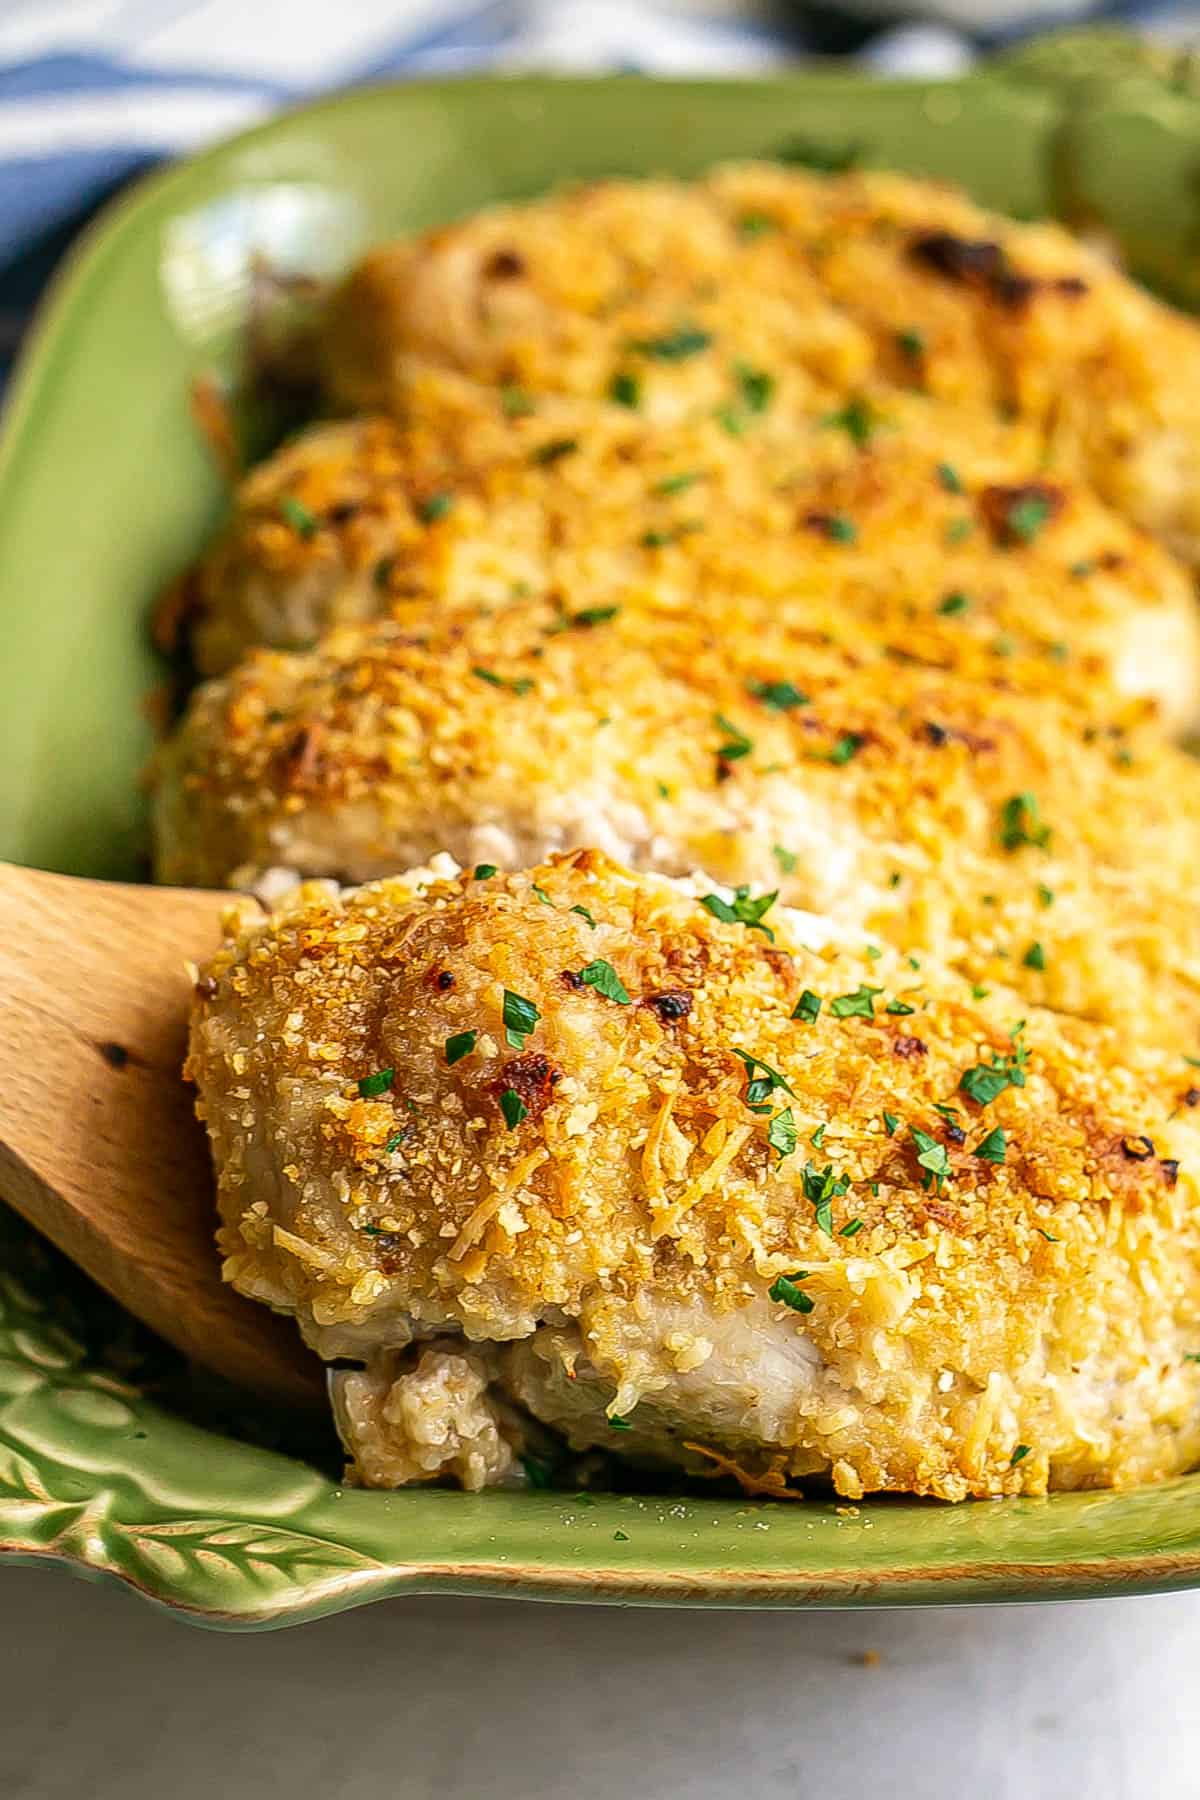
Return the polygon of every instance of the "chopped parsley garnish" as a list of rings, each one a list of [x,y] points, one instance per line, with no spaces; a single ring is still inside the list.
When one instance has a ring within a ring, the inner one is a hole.
[[[533,690],[535,683],[529,678],[507,679],[498,675],[493,671],[485,667],[476,665],[472,667],[471,673],[491,686],[511,692],[521,698]]]
[[[865,740],[859,733],[847,733],[842,735],[828,753],[826,760],[836,766],[843,766],[850,762],[862,747]]]
[[[576,438],[561,437],[549,440],[531,451],[529,461],[536,465],[549,465],[578,450],[579,444]]]
[[[498,872],[497,866],[486,863],[478,863],[474,868],[473,875],[476,880],[485,880],[490,878]]]
[[[911,361],[917,361],[924,355],[926,348],[926,341],[923,333],[913,328],[896,332],[895,340],[898,350]]]
[[[854,992],[835,997],[831,1003],[831,1012],[837,1018],[862,1017],[870,1019],[874,1017],[874,997],[884,990],[880,987],[872,987],[862,983]]]
[[[573,913],[583,917],[586,922],[593,930],[597,928],[597,923],[590,911],[580,904],[575,904],[569,910]]]
[[[1044,1228],[1039,1226],[1035,1228],[1039,1234],[1049,1243],[1059,1243],[1061,1240]]]
[[[824,427],[844,429],[855,445],[861,449],[869,443],[878,421],[871,407],[863,400],[855,398],[843,408],[826,415],[820,420]]]
[[[478,1035],[477,1031],[472,1029],[450,1036],[445,1040],[444,1051],[446,1063],[451,1066],[471,1053],[475,1048]]]
[[[1036,971],[1044,971],[1046,964],[1046,959],[1044,947],[1039,941],[1034,941],[1028,946],[1022,958],[1022,962],[1024,966]]]
[[[907,1016],[914,1013],[914,1007],[897,998],[894,998],[887,1003],[885,1010],[889,1015],[898,1016]]]
[[[737,222],[738,235],[745,239],[753,239],[765,233],[779,229],[778,222],[769,215],[759,212],[751,212],[741,215]]]
[[[527,1036],[535,1029],[540,1017],[540,1012],[535,1004],[510,990],[504,989],[502,1016],[508,1043],[518,1050],[523,1050]]]
[[[1037,887],[1037,893],[1040,905],[1044,908],[1048,908],[1054,904],[1055,894],[1053,890],[1046,885],[1039,883]]]
[[[753,751],[753,741],[742,732],[739,727],[719,713],[714,716],[715,722],[722,732],[726,734],[726,741],[719,745],[716,753],[719,760],[727,763],[743,758]]]
[[[820,1148],[824,1140],[825,1133],[827,1129],[827,1122],[823,1121],[810,1136],[810,1143],[815,1148]]]
[[[641,396],[641,383],[639,378],[632,373],[622,371],[613,376],[609,390],[610,398],[617,404],[634,411],[639,407]]]
[[[1006,850],[1012,851],[1026,845],[1041,848],[1048,848],[1051,838],[1051,828],[1040,820],[1038,800],[1034,794],[1027,792],[1008,797],[1002,806],[1000,820],[1000,840]]]
[[[823,999],[811,990],[806,988],[802,993],[791,1015],[792,1019],[799,1019],[810,1023],[815,1022],[820,1013]]]
[[[531,883],[531,890],[541,903],[549,907],[553,907],[554,903],[542,887],[535,883]]]
[[[856,1236],[864,1227],[864,1221],[860,1218],[854,1218],[841,1228],[838,1235],[844,1238],[850,1238]],[[878,1193],[878,1183],[872,1183],[873,1192]]]
[[[622,1432],[631,1430],[632,1426],[628,1420],[619,1415],[613,1414],[608,1416],[608,1423],[611,1429]]]
[[[303,538],[307,539],[312,537],[318,529],[318,519],[305,505],[294,496],[286,495],[281,499],[279,509],[285,521]]]
[[[1007,508],[1005,522],[1009,531],[1024,543],[1032,542],[1052,515],[1053,507],[1049,499],[1042,495],[1027,495]]]
[[[1025,1444],[1018,1444],[1014,1450],[1010,1459],[1010,1466],[1015,1466],[1031,1453],[1031,1447]]]
[[[767,1134],[769,1146],[776,1151],[780,1163],[796,1150],[798,1139],[798,1133],[792,1110],[789,1106],[780,1112],[771,1119]]]
[[[754,368],[744,362],[738,362],[734,367],[742,402],[751,413],[763,413],[770,404],[775,388],[775,378],[768,373]]]
[[[630,997],[612,964],[604,959],[596,959],[578,971],[578,979],[611,1001],[623,1006],[630,1005]]]
[[[898,1116],[886,1111],[882,1114],[886,1134],[889,1138],[893,1137],[901,1122]]]
[[[746,684],[747,692],[754,698],[760,700],[771,712],[784,712],[810,704],[810,696],[788,680],[774,680],[770,681],[754,680]]]
[[[657,496],[671,496],[686,491],[704,477],[700,471],[684,471],[659,481],[651,491]]]
[[[943,616],[957,616],[966,611],[969,604],[968,596],[959,590],[946,595],[938,605],[938,613]]]
[[[504,1118],[509,1129],[513,1130],[527,1115],[528,1109],[515,1089],[507,1088],[500,1094],[499,1103]]]
[[[648,548],[660,548],[668,546],[686,536],[704,529],[703,522],[696,520],[682,522],[669,528],[652,528],[643,533],[639,541],[642,546]]]
[[[978,984],[972,984],[971,989],[972,998],[977,1001],[981,1001],[989,996],[990,990],[985,986]]]
[[[527,391],[516,385],[510,384],[501,388],[501,403],[504,414],[511,419],[531,415],[535,410],[535,403]]]
[[[453,507],[454,498],[451,493],[443,491],[433,494],[417,504],[416,509],[417,515],[423,523],[433,523],[445,517]]]
[[[827,536],[833,541],[844,544],[852,544],[857,541],[858,533],[855,523],[843,515],[831,515],[826,522],[824,528]]]
[[[939,1191],[943,1181],[952,1171],[947,1148],[917,1127],[911,1127],[911,1135],[917,1150],[917,1162],[925,1171],[924,1184],[927,1188],[932,1181]]]
[[[384,1154],[392,1154],[399,1148],[407,1135],[407,1128],[403,1128],[390,1135],[384,1145]]]
[[[787,874],[793,874],[798,864],[798,856],[781,845],[775,844],[772,848],[772,853],[782,873]]]
[[[805,1197],[814,1205],[817,1228],[832,1237],[832,1199],[845,1193],[850,1186],[849,1177],[845,1175],[835,1176],[832,1165],[827,1165],[824,1170],[819,1170],[811,1161],[806,1163],[803,1174],[803,1185]]]
[[[945,529],[945,538],[947,543],[952,545],[960,543],[970,536],[974,528],[974,522],[968,518],[959,518],[948,523]]]
[[[996,1127],[987,1134],[976,1147],[973,1154],[976,1158],[996,1164],[1005,1163],[1007,1145],[1005,1131],[1000,1127]]]
[[[961,479],[953,465],[943,461],[937,465],[937,477],[940,485],[945,492],[955,495],[962,495],[965,491]]]
[[[392,1087],[395,1076],[394,1068],[387,1068],[362,1077],[357,1081],[357,1091],[362,1098],[375,1098],[380,1096]]]
[[[1010,1057],[994,1057],[990,1063],[975,1065],[965,1071],[959,1082],[960,1091],[981,1106],[988,1105],[1009,1087],[1023,1088],[1025,1084],[1025,1070],[1029,1053],[1023,1046],[1017,1046]]]
[[[732,1052],[745,1066],[748,1086],[744,1098],[751,1111],[764,1113],[770,1110],[769,1101],[771,1094],[778,1089],[795,1098],[794,1092],[785,1078],[764,1061],[732,1046]]]
[[[934,1103],[934,1110],[947,1121],[953,1123],[957,1117],[958,1109],[955,1107],[946,1103]]]
[[[655,360],[670,362],[684,360],[709,348],[713,341],[712,334],[701,328],[688,324],[682,324],[673,331],[654,338],[629,341],[628,347],[635,352]]]
[[[749,928],[761,931],[770,941],[774,941],[774,931],[760,922],[778,899],[778,890],[751,899],[748,886],[742,885],[735,890],[734,900],[730,903],[717,894],[709,894],[702,897],[699,903],[715,917],[725,923],[739,923]]]
[[[588,628],[610,621],[618,615],[621,609],[619,605],[609,605],[582,609],[569,616],[569,626],[580,628]]]
[[[814,1307],[814,1300],[800,1288],[799,1283],[809,1277],[807,1271],[797,1271],[791,1276],[781,1275],[777,1277],[768,1290],[768,1298],[777,1303],[783,1304],[802,1314],[811,1313]]]

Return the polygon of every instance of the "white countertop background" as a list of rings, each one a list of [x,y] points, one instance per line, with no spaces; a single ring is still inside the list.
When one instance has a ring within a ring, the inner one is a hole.
[[[308,1626],[258,1635],[221,1635],[183,1625],[124,1592],[83,1583],[54,1568],[0,1567],[0,1795],[5,1800],[436,1800],[925,1800],[1196,1800],[1200,1793],[1200,1594],[1034,1607],[844,1614],[663,1611],[426,1598],[386,1602]]]

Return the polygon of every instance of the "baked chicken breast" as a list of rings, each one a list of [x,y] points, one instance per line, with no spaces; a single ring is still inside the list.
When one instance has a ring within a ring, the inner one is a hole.
[[[995,671],[1009,658],[1008,678],[1032,689],[1101,682],[1157,701],[1168,729],[1192,722],[1200,689],[1200,619],[1191,574],[1157,543],[1075,483],[1045,480],[1026,432],[964,430],[958,411],[917,395],[867,399],[776,429],[769,387],[749,387],[754,402],[736,435],[711,417],[656,426],[620,406],[549,400],[514,408],[502,392],[434,371],[413,382],[403,422],[380,417],[315,426],[253,473],[238,491],[230,523],[186,584],[193,650],[205,672],[222,672],[252,645],[305,648],[331,625],[404,614],[420,599],[500,608],[524,594],[569,596],[572,612],[592,615],[614,605],[706,612],[718,596],[748,596],[818,622],[849,618],[933,665]]]
[[[937,396],[989,418],[999,409],[1029,424],[1054,470],[1087,478],[1108,501],[1194,559],[1200,554],[1200,340],[1195,325],[1147,295],[1074,237],[1053,224],[1018,225],[983,211],[954,191],[899,175],[857,172],[834,178],[766,164],[727,167],[692,185],[664,181],[595,183],[523,205],[501,207],[371,253],[336,293],[328,310],[323,355],[331,398],[347,410],[401,409],[412,372],[427,360],[512,390],[601,398],[624,390],[655,422],[739,407],[746,370],[774,381],[780,412],[810,415],[821,395],[851,396],[872,380]]]
[[[767,608],[715,609],[681,618],[630,607],[596,620],[532,598],[502,611],[414,607],[403,621],[334,630],[309,654],[254,653],[227,679],[205,685],[160,761],[156,805],[159,876],[177,884],[250,886],[275,869],[358,882],[422,864],[443,848],[463,864],[521,868],[555,851],[590,844],[640,868],[685,875],[698,867],[754,896],[770,892],[888,942],[931,952],[978,984],[1010,983],[1030,1000],[1196,1050],[1200,1040],[1200,772],[1131,706],[1112,700],[1107,713],[898,659],[867,638],[834,643]]]
[[[1194,1085],[1181,1056],[1131,1047],[1126,1035],[1045,1012],[999,990],[981,1004],[963,980],[889,951],[874,958],[820,920],[772,908],[753,924],[722,919],[685,884],[636,875],[589,850],[520,873],[399,877],[346,895],[314,888],[234,934],[198,981],[189,1062],[217,1166],[226,1276],[244,1293],[292,1315],[322,1356],[364,1364],[336,1374],[339,1419],[357,1480],[384,1486],[450,1475],[473,1487],[523,1479],[521,1460],[546,1426],[575,1450],[598,1446],[641,1464],[707,1473],[733,1468],[758,1491],[778,1491],[789,1477],[826,1476],[846,1498],[883,1490],[958,1498],[1145,1481],[1183,1469],[1200,1458],[1200,1205]]]

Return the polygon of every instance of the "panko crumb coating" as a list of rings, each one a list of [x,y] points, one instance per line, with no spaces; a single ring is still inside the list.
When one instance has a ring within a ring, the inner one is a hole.
[[[1010,992],[980,1004],[957,977],[830,940],[822,921],[770,908],[755,926],[718,919],[686,885],[633,874],[592,851],[515,874],[399,877],[341,896],[317,885],[276,914],[242,924],[197,983],[189,1060],[218,1173],[225,1275],[243,1292],[293,1315],[321,1354],[368,1361],[345,1405],[359,1479],[513,1479],[504,1407],[635,1460],[711,1472],[724,1459],[761,1484],[821,1473],[846,1497],[882,1490],[959,1498],[1150,1481],[1186,1468],[1200,1456],[1200,1217],[1195,1186],[1197,1092],[1181,1056],[1131,1047],[1121,1034],[1020,1005]],[[434,1393],[432,1423],[421,1414],[420,1389]]]

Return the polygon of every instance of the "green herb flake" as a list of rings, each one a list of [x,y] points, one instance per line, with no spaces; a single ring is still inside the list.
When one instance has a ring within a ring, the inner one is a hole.
[[[615,1431],[622,1432],[628,1431],[632,1429],[630,1421],[619,1415],[612,1414],[608,1416],[608,1423],[610,1428]]]
[[[887,1014],[895,1016],[908,1016],[914,1014],[915,1008],[902,1000],[894,998],[887,1003],[885,1010]]]
[[[1038,848],[1047,848],[1051,840],[1051,828],[1041,821],[1038,802],[1034,794],[1027,792],[1011,796],[1003,803],[1000,816],[1000,841],[1005,850],[1012,851],[1026,845]]]
[[[809,1023],[815,1022],[820,1014],[822,1003],[822,998],[807,988],[802,993],[791,1015],[791,1019],[799,1019]]]
[[[416,509],[417,515],[422,522],[428,524],[434,523],[445,517],[451,510],[455,500],[451,493],[443,491],[433,494],[417,504]]]
[[[768,1298],[778,1304],[782,1304],[802,1314],[812,1313],[815,1304],[811,1296],[805,1293],[798,1284],[809,1277],[806,1271],[797,1271],[791,1276],[781,1275],[777,1277],[768,1290]]]
[[[940,602],[937,610],[940,615],[950,617],[960,615],[966,611],[969,605],[969,601],[967,595],[959,590],[948,594]]]
[[[398,1149],[407,1135],[406,1129],[402,1129],[393,1133],[384,1144],[384,1153],[390,1155]]]
[[[785,1092],[792,1098],[796,1097],[788,1081],[768,1064],[736,1047],[731,1047],[733,1055],[743,1063],[747,1077],[747,1089],[744,1099],[750,1110],[760,1113],[769,1111],[770,1095],[777,1090]]]
[[[826,760],[835,766],[844,766],[849,763],[862,747],[865,741],[861,735],[856,733],[846,733],[841,736],[827,755]]]
[[[624,1006],[630,1005],[630,997],[612,964],[604,959],[596,959],[578,971],[578,979],[614,1003]]]
[[[767,372],[756,369],[744,362],[737,362],[734,370],[742,402],[750,413],[760,414],[769,408],[775,389],[775,378]]]
[[[473,875],[474,879],[479,880],[489,879],[498,873],[497,865],[485,863],[480,863],[474,866]]]
[[[858,537],[857,525],[845,515],[831,515],[825,525],[826,534],[832,541],[847,545],[854,544]]]
[[[854,1218],[841,1228],[838,1235],[843,1238],[851,1238],[857,1235],[864,1227],[864,1221],[860,1218]],[[878,1192],[878,1183],[872,1183],[872,1190],[876,1195]]]
[[[502,1113],[509,1130],[514,1130],[527,1115],[528,1109],[515,1089],[509,1088],[500,1093],[499,1102]]]
[[[697,471],[685,471],[663,479],[652,488],[652,493],[658,496],[669,497],[686,491],[703,478],[702,473]]]
[[[498,675],[493,671],[483,666],[475,665],[471,670],[472,674],[492,687],[510,692],[519,697],[523,697],[534,689],[535,684],[531,678],[507,679]]]
[[[472,1029],[450,1036],[445,1040],[444,1051],[446,1064],[452,1066],[475,1050],[478,1035],[477,1031]]]
[[[1046,964],[1046,955],[1043,945],[1038,941],[1033,941],[1025,951],[1022,958],[1023,966],[1036,971],[1044,971]]]
[[[976,1158],[995,1164],[1004,1164],[1006,1157],[1007,1142],[1005,1131],[1000,1127],[996,1127],[987,1134],[976,1147],[973,1153]]]
[[[760,701],[770,712],[783,713],[810,704],[810,696],[788,680],[755,680],[746,683],[746,691],[751,697]]]
[[[509,990],[504,989],[502,1014],[507,1042],[519,1051],[524,1048],[527,1037],[533,1032],[541,1016],[536,1004]]]
[[[836,1018],[859,1017],[874,1019],[874,997],[884,990],[880,987],[872,987],[861,983],[859,988],[853,992],[836,997],[831,1001],[831,1012]]]
[[[308,539],[312,538],[318,529],[319,522],[316,516],[300,501],[294,496],[286,495],[280,500],[279,509],[284,519],[301,538]]]
[[[775,218],[761,212],[749,212],[740,216],[737,222],[737,234],[745,240],[752,240],[766,233],[778,230],[780,226]]]
[[[923,1181],[927,1187],[931,1181],[939,1192],[942,1183],[952,1172],[949,1156],[946,1147],[917,1127],[911,1127],[911,1135],[917,1151],[917,1162],[926,1173]]]
[[[715,917],[725,923],[739,923],[751,929],[760,930],[770,941],[774,942],[774,931],[760,922],[778,899],[778,890],[756,898],[751,898],[748,886],[738,886],[732,903],[713,893],[701,897],[700,904]]]
[[[1009,506],[1004,520],[1009,531],[1022,542],[1027,544],[1033,541],[1051,517],[1053,509],[1050,501],[1045,496],[1034,494],[1026,497]]]
[[[946,542],[950,545],[956,545],[962,542],[971,535],[974,529],[974,522],[968,518],[960,518],[950,521],[947,525],[944,533]]]
[[[1025,1069],[1028,1059],[1028,1051],[1018,1046],[1011,1057],[994,1057],[990,1063],[975,1065],[965,1071],[959,1082],[960,1091],[982,1107],[988,1105],[1010,1086],[1021,1088],[1025,1086]]]
[[[950,494],[958,496],[962,495],[965,491],[962,481],[956,469],[950,463],[943,461],[938,464],[936,472],[939,484],[944,491]]]
[[[572,913],[583,917],[587,924],[594,930],[597,928],[597,923],[594,917],[589,910],[580,904],[575,904],[569,909]]]
[[[886,1134],[889,1138],[893,1137],[901,1122],[898,1116],[884,1110],[882,1115]]]
[[[1044,908],[1049,908],[1054,904],[1055,894],[1053,890],[1044,884],[1039,883],[1037,887],[1037,894],[1040,905]]]
[[[1015,1466],[1027,1457],[1031,1452],[1031,1447],[1025,1444],[1018,1444],[1014,1450],[1010,1459],[1010,1466]]]
[[[714,715],[714,722],[725,735],[725,741],[719,745],[716,753],[719,760],[727,763],[741,759],[750,754],[754,747],[753,740],[744,734],[737,725],[718,713]]]
[[[609,393],[614,403],[631,410],[635,410],[640,406],[641,396],[641,382],[637,376],[629,372],[622,371],[615,374],[610,384]]]
[[[378,1098],[392,1087],[395,1076],[395,1069],[387,1068],[362,1077],[357,1081],[357,1091],[362,1098]]]
[[[701,328],[688,324],[682,324],[673,331],[654,338],[629,341],[628,349],[657,361],[673,362],[687,359],[709,348],[713,341],[712,334]]]
[[[825,415],[820,422],[825,427],[845,430],[855,445],[861,449],[868,445],[878,422],[873,409],[863,400],[855,398],[843,408]]]
[[[775,844],[772,848],[772,854],[781,872],[787,875],[794,873],[798,863],[798,856],[781,845]]]
[[[555,464],[563,458],[577,451],[580,444],[576,438],[561,437],[551,439],[535,448],[530,454],[529,459],[532,464],[545,466]]]
[[[977,984],[972,984],[971,989],[972,998],[977,1001],[981,1001],[989,996],[991,990],[984,986]]]
[[[534,882],[531,886],[532,891],[541,903],[549,907],[554,907],[554,903],[544,889]]]
[[[520,386],[510,384],[501,388],[501,406],[506,417],[512,419],[531,415],[536,410],[533,398]]]
[[[814,1205],[816,1227],[832,1238],[832,1200],[844,1194],[850,1186],[849,1177],[845,1175],[835,1176],[832,1164],[819,1171],[811,1161],[806,1163],[803,1175],[804,1196]]]
[[[909,361],[916,362],[924,356],[926,349],[926,340],[923,333],[915,329],[908,329],[895,332],[895,341],[898,349]]]
[[[1060,1239],[1043,1227],[1039,1226],[1035,1228],[1039,1234],[1049,1243],[1056,1244],[1060,1242]]]
[[[779,1163],[795,1151],[798,1140],[798,1132],[790,1106],[777,1114],[770,1121],[767,1137],[769,1146],[776,1151]]]

